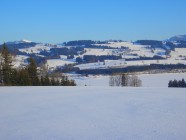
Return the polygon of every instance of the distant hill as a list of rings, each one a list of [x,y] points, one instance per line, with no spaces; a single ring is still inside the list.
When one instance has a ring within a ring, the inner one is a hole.
[[[41,64],[46,64],[49,70],[70,70],[74,70],[73,67],[81,70],[92,69],[111,69],[115,68],[122,69],[126,67],[130,67],[132,66],[136,71],[138,66],[148,66],[148,68],[154,68],[153,64],[156,64],[155,68],[167,68],[163,65],[171,65],[169,66],[175,65],[182,64],[180,68],[185,68],[186,62],[186,35],[180,36],[174,36],[169,39],[165,40],[138,40],[134,42],[130,42],[119,40],[108,40],[104,41],[86,40],[79,40],[66,42],[58,44],[39,43],[27,40],[16,41],[10,42],[5,42],[10,52],[15,56],[16,56],[15,60],[16,62],[23,61],[19,63],[27,62],[28,57],[31,57],[35,59],[38,66]],[[0,51],[2,47],[2,44],[0,44]],[[67,67],[68,64],[74,64],[72,65]]]
[[[139,40],[135,42],[135,43],[143,45],[149,45],[153,48],[164,48],[163,43],[162,41],[152,40]]]
[[[19,49],[33,47],[38,44],[38,43],[26,40],[20,40],[20,41],[6,42],[5,43],[10,50]],[[0,44],[0,48],[2,45],[3,44]]]
[[[178,36],[174,36],[168,39],[168,41],[174,42],[181,41],[186,41],[186,35],[176,35]]]

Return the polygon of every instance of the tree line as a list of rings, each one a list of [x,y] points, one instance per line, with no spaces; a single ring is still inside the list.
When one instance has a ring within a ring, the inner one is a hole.
[[[162,64],[150,64],[152,65],[136,66],[129,66],[122,68],[113,68],[109,67],[111,68],[99,69],[88,69],[80,70],[80,69],[75,72],[78,74],[107,74],[107,75],[111,74],[124,73],[128,73],[139,72],[155,70],[160,71],[170,71],[180,69],[186,69],[186,65],[182,64],[164,64],[166,65]]]
[[[186,83],[184,79],[180,80],[172,80],[174,81],[170,80],[170,82],[169,80],[168,87],[175,87],[186,88]]]
[[[12,56],[6,46],[6,44],[3,44],[3,46],[0,52],[0,85],[5,86],[76,86],[76,85],[75,81],[71,80],[69,80],[67,76],[61,76],[63,77],[59,80],[58,78],[51,77],[50,78],[48,74],[43,75],[39,75],[38,72],[37,66],[35,61],[33,58],[29,58],[29,63],[26,67],[20,68],[19,69],[13,68],[13,63],[12,65],[13,59],[12,61]]]

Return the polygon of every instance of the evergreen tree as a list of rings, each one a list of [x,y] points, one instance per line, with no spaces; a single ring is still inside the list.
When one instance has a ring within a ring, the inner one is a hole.
[[[182,79],[181,82],[181,87],[186,87],[186,84],[184,79]]]
[[[70,80],[70,86],[76,86],[76,84],[74,80]]]
[[[178,87],[178,82],[179,81],[175,80],[173,82],[173,87]]]
[[[18,71],[17,84],[17,85],[22,86],[31,86],[32,85],[29,74],[27,70],[28,69],[20,69],[22,70]]]
[[[178,87],[184,87],[182,85],[182,81],[178,81]]]
[[[37,75],[37,68],[36,63],[33,58],[30,58],[29,61],[30,62],[28,66],[27,67],[28,73],[30,78],[30,82],[31,82],[33,86],[36,86],[40,85],[39,79]]]
[[[56,82],[54,78],[55,77],[52,77],[51,82],[51,83],[52,86],[56,86]]]
[[[16,86],[18,83],[19,80],[21,80],[17,78],[18,74],[18,71],[16,69],[12,69],[11,79],[9,80],[11,80],[11,84],[12,86]]]
[[[173,87],[173,81],[171,79],[168,84],[168,87]]]
[[[3,65],[3,60],[1,52],[0,55],[0,85],[4,84],[3,83],[3,73],[2,69]]]
[[[63,75],[61,80],[61,84],[59,85],[64,86],[76,86],[76,84],[74,80],[69,80],[68,77]]]
[[[1,58],[2,56],[1,60],[2,58],[1,63],[1,79],[2,83],[4,83],[6,85],[11,85],[12,75],[13,74],[12,70],[13,72],[12,67],[12,58],[10,53],[7,48],[5,43],[4,42],[1,52]]]
[[[51,84],[50,80],[48,75],[46,75],[44,79],[44,86],[50,86]]]
[[[68,82],[67,76],[63,76],[61,80],[61,85],[64,86],[68,86],[69,83]]]
[[[56,82],[56,86],[60,86],[61,85],[59,80],[57,78]]]
[[[178,81],[176,80],[172,81],[171,79],[169,82],[168,87],[186,87],[186,83],[184,79]]]
[[[76,86],[75,81],[71,80],[69,80],[67,76],[63,76],[61,83],[59,80],[55,80],[53,76],[50,81],[49,75],[46,75],[44,78],[42,74],[40,79],[38,76],[37,71],[37,67],[36,63],[33,58],[30,58],[29,61],[29,65],[25,68],[24,68],[17,70],[12,68],[12,57],[7,48],[5,44],[4,44],[0,53],[0,85],[4,85],[21,86]]]
[[[40,80],[41,86],[45,86],[45,82],[43,76],[41,76]]]

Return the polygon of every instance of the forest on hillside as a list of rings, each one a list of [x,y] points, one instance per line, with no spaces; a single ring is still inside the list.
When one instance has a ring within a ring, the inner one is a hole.
[[[50,77],[48,73],[42,74],[38,72],[37,65],[34,59],[33,58],[29,58],[29,64],[26,66],[18,69],[14,68],[13,67],[12,63],[13,59],[13,57],[6,46],[6,44],[4,44],[0,52],[0,85],[3,86],[76,86],[76,85],[75,81],[71,80],[69,80],[67,76],[62,76],[61,79]]]

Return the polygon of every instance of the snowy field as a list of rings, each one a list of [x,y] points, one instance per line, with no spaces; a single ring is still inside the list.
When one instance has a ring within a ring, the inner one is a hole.
[[[54,68],[58,67],[63,66],[66,64],[74,64],[75,63],[74,60],[69,59],[65,59],[61,58],[62,59],[51,59],[47,60],[47,63],[46,64],[48,68]]]
[[[139,77],[142,81],[142,86],[145,87],[166,87],[168,86],[168,82],[171,80],[182,80],[184,78],[186,81],[186,73],[164,73],[162,74],[145,74],[139,75]]]
[[[50,49],[54,47],[50,46],[46,46],[45,44],[37,44],[36,46],[22,49],[19,49],[19,51],[24,52],[29,54],[36,53],[36,54],[41,52],[42,51],[46,50],[44,51],[50,51]]]
[[[186,80],[186,73],[163,73],[161,74],[142,74],[137,76],[142,80],[142,87],[167,87],[170,80],[175,80],[173,79],[180,80],[183,78]],[[90,75],[87,77],[85,76],[81,77],[83,76],[74,75],[70,75],[72,79],[74,79],[76,82],[78,86],[86,86],[84,85],[91,86],[109,86],[109,78],[110,76],[97,75],[97,76]]]
[[[186,94],[185,89],[151,88],[133,88],[85,87],[0,87],[0,139],[3,140],[186,140]]]

